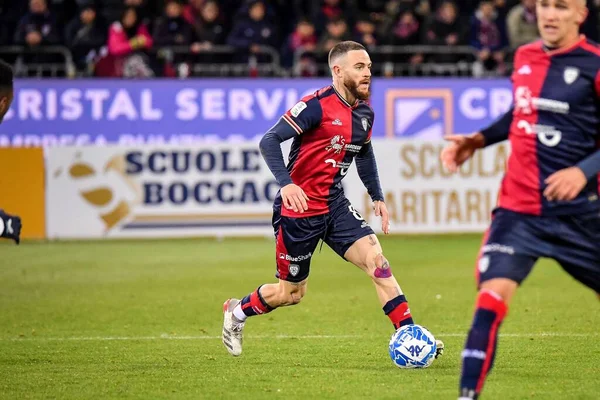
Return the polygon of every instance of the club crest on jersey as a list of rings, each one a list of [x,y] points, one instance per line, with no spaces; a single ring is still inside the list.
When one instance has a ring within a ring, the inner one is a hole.
[[[299,265],[295,264],[290,264],[289,267],[289,271],[292,276],[296,276],[299,272]]]
[[[578,78],[579,74],[579,69],[575,67],[568,67],[564,69],[563,77],[565,82],[570,85],[571,84]]]
[[[336,135],[331,139],[330,144],[325,149],[328,153],[330,150],[334,150],[334,154],[339,154],[343,150],[345,143],[345,139],[340,135]]]
[[[367,131],[368,127],[368,121],[366,117],[363,117],[361,120],[363,129],[366,131]]]

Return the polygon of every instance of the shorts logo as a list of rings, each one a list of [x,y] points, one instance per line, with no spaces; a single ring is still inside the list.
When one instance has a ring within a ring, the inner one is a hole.
[[[293,117],[297,117],[303,110],[307,108],[307,104],[305,102],[301,101],[291,108],[290,113]]]
[[[491,243],[483,246],[482,251],[482,253],[486,253],[495,252],[503,253],[512,255],[516,252],[512,246],[508,246],[495,243]]]
[[[289,267],[289,271],[292,276],[297,276],[297,275],[299,272],[299,265],[295,264],[290,264]]]
[[[484,273],[488,270],[490,261],[489,258],[489,256],[484,256],[482,257],[481,257],[478,263],[478,268],[479,272],[483,274]]]
[[[288,254],[280,253],[279,255],[279,259],[294,262],[299,262],[310,259],[312,256],[312,252],[309,252],[308,254],[295,257],[291,256]]]

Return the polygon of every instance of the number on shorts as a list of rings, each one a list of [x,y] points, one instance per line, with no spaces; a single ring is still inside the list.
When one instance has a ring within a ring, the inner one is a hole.
[[[364,219],[358,211],[351,205],[348,206],[349,210],[357,220],[364,220]]]

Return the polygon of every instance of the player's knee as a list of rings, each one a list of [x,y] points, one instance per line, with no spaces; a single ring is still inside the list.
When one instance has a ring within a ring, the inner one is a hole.
[[[500,298],[507,304],[509,304],[516,291],[518,287],[518,283],[510,279],[504,278],[494,278],[481,283],[480,288],[482,290],[487,290],[493,293]]]
[[[383,254],[374,248],[369,253],[367,256],[366,263],[367,270],[372,279],[376,280],[381,279],[390,278],[392,275],[391,267],[388,261]]]

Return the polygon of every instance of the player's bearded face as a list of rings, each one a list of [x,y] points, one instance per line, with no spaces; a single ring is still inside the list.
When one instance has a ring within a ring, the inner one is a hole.
[[[357,79],[356,77],[346,76],[344,80],[344,84],[350,93],[356,98],[362,100],[368,100],[370,96],[370,78],[366,78],[360,77]]]
[[[547,45],[559,47],[570,44],[569,42],[578,36],[579,28],[587,16],[587,10],[584,4],[583,0],[538,0],[536,6],[536,12],[538,19],[538,29],[543,40]]]
[[[371,61],[367,52],[363,50],[357,50],[348,52],[343,68],[343,84],[354,97],[361,100],[368,100],[370,96],[371,70]]]

